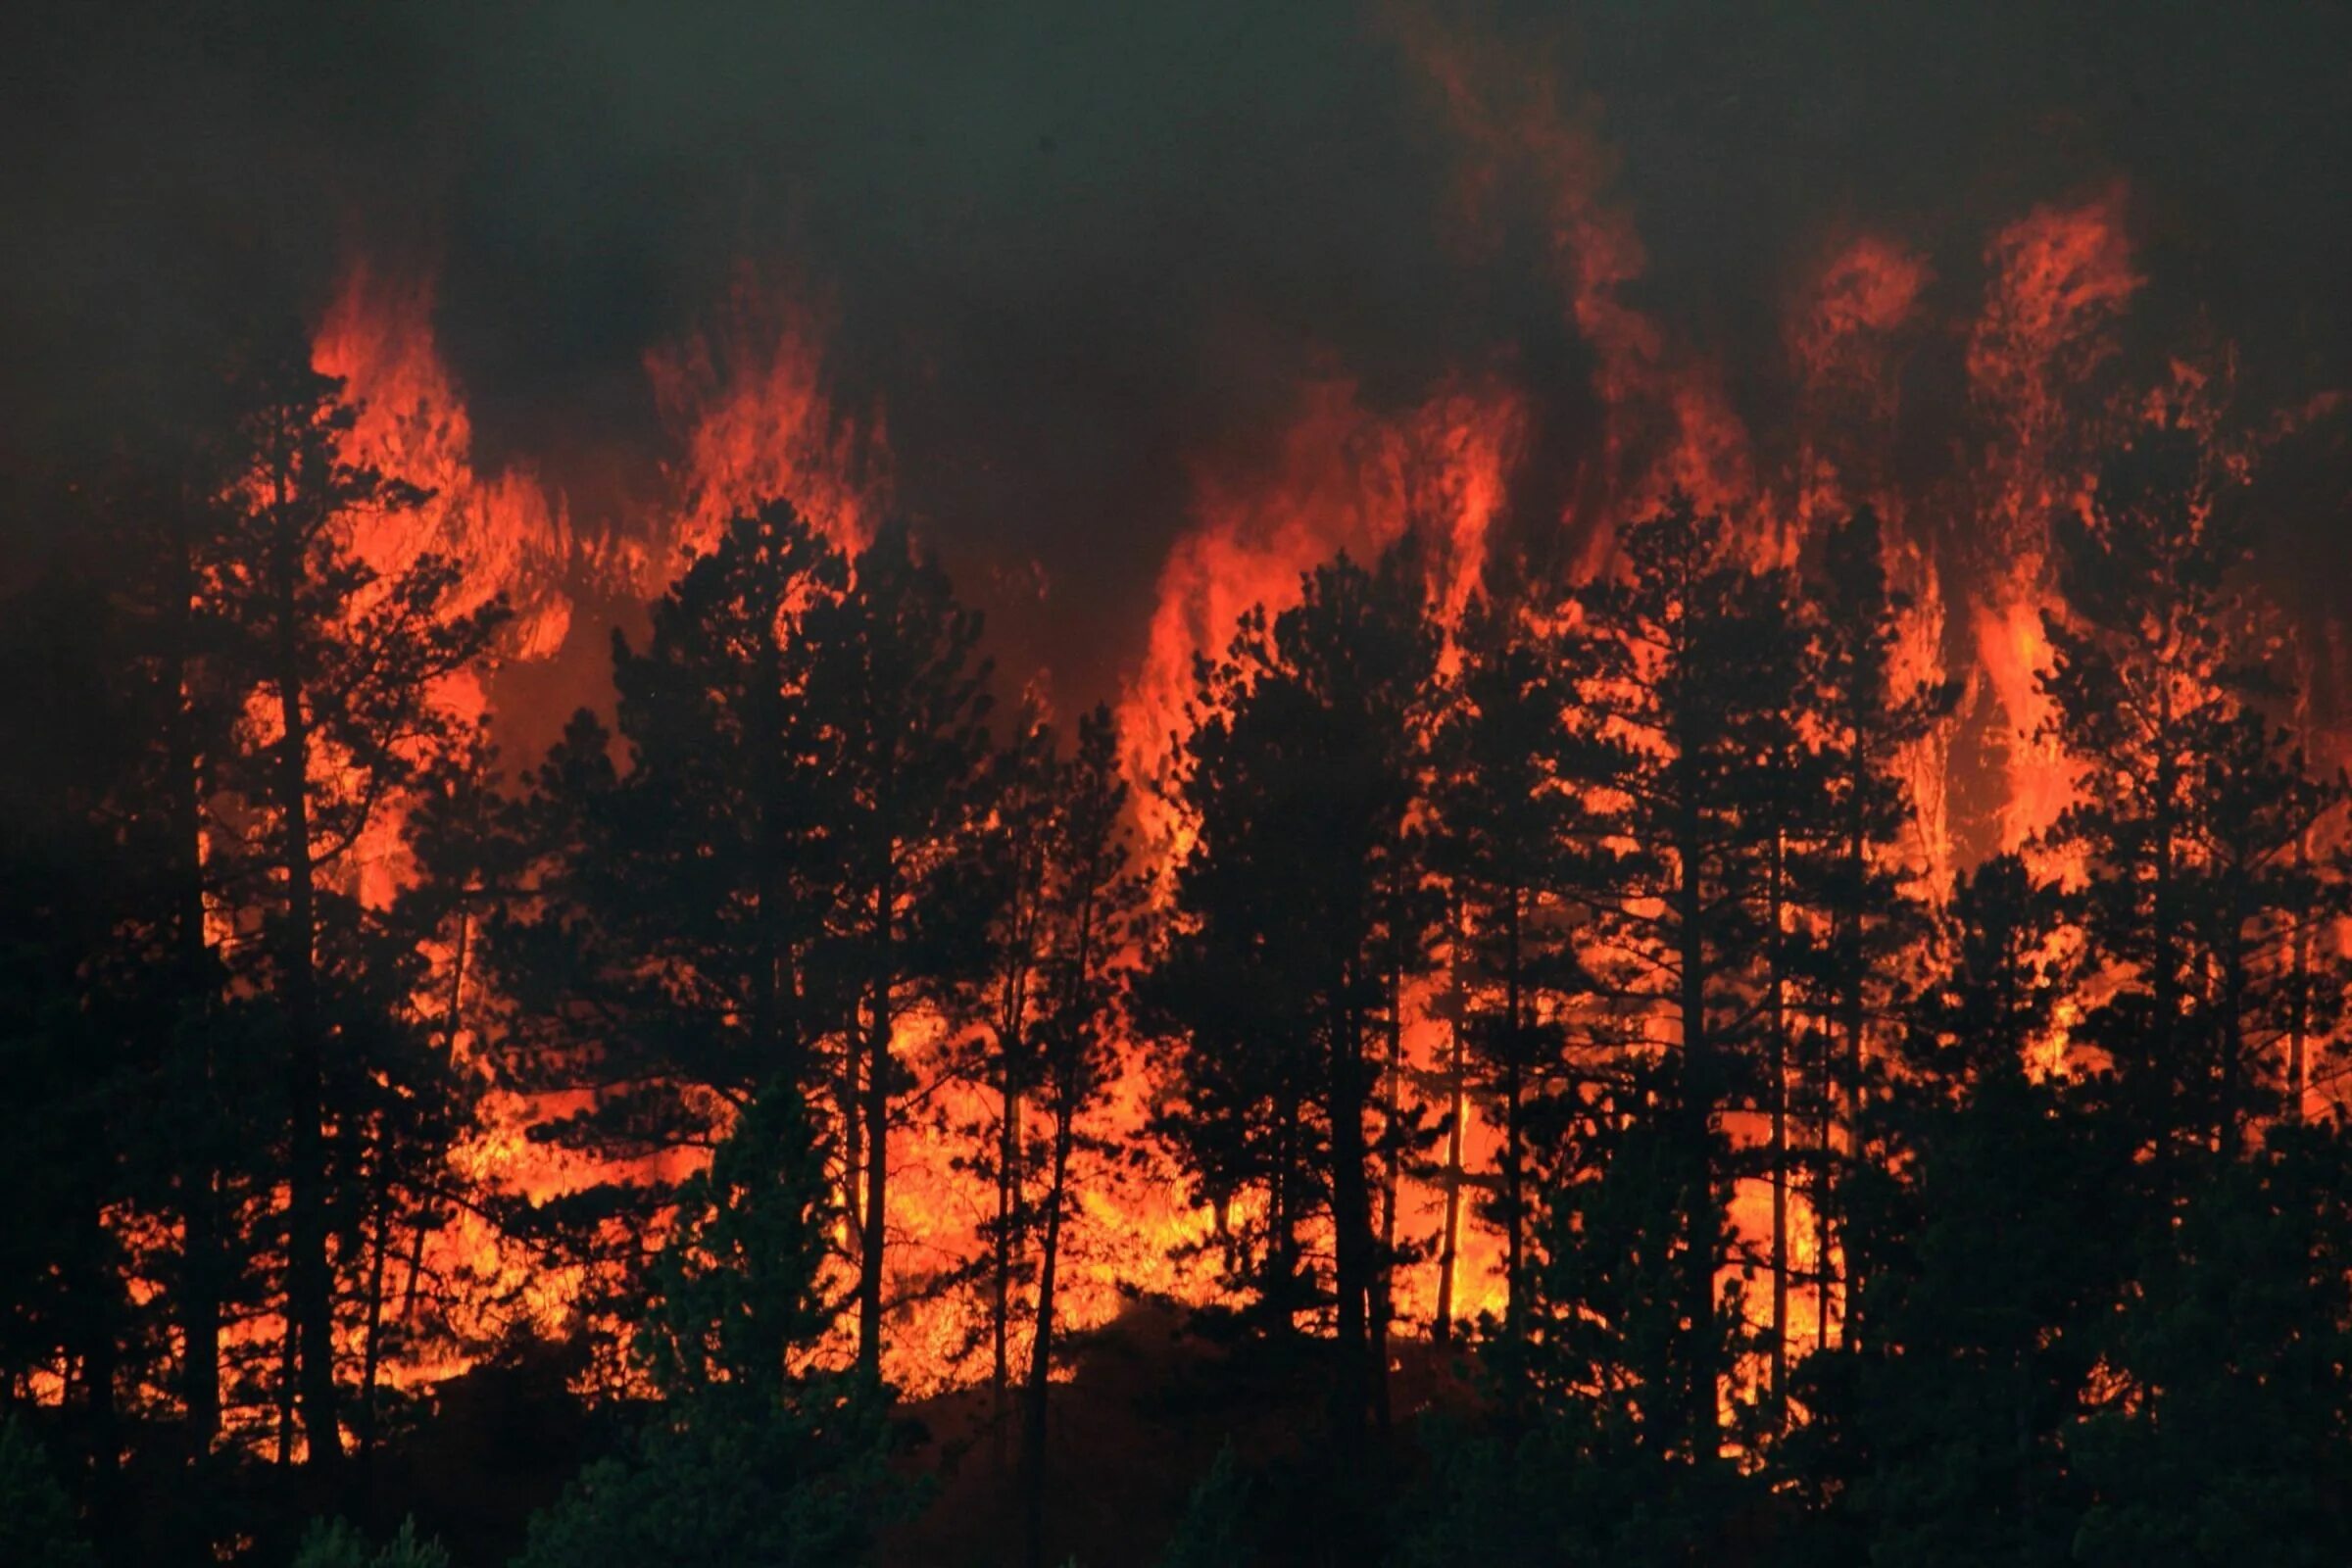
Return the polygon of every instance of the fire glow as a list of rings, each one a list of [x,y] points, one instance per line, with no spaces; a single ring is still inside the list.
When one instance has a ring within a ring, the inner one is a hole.
[[[2024,214],[1984,239],[1982,296],[1957,301],[1924,257],[1889,235],[1860,231],[1831,246],[1788,309],[1785,340],[1798,421],[1781,462],[1729,409],[1718,368],[1624,299],[1643,269],[1640,237],[1606,194],[1608,157],[1589,122],[1535,93],[1510,117],[1466,83],[1467,62],[1432,53],[1432,73],[1463,129],[1465,208],[1506,172],[1549,184],[1563,312],[1595,352],[1606,428],[1595,470],[1549,526],[1574,543],[1584,572],[1609,570],[1611,526],[1676,489],[1736,519],[1757,564],[1796,562],[1819,526],[1864,504],[1886,520],[1888,573],[1909,600],[1895,677],[1905,686],[1957,675],[1965,693],[1959,713],[1914,748],[1916,871],[1936,888],[1987,849],[2015,849],[2052,823],[2076,787],[2047,734],[2045,613],[2058,608],[2041,518],[2083,495],[2090,437],[2129,413],[2083,402],[2138,289],[2123,186]],[[646,352],[645,371],[674,438],[668,504],[601,534],[526,467],[477,470],[466,402],[435,349],[431,277],[391,278],[360,257],[318,323],[313,361],[362,409],[345,455],[431,493],[426,505],[363,533],[362,554],[387,569],[433,550],[465,561],[467,605],[503,596],[520,611],[501,650],[506,662],[546,661],[564,644],[579,592],[654,594],[682,556],[708,547],[728,517],[772,497],[791,498],[823,533],[854,549],[888,506],[888,444],[879,413],[851,417],[827,398],[825,313],[744,270],[710,331]],[[1146,841],[1165,869],[1187,845],[1161,795],[1171,750],[1188,729],[1194,662],[1220,654],[1245,610],[1296,602],[1301,573],[1342,551],[1366,561],[1411,534],[1424,541],[1432,610],[1449,632],[1489,572],[1511,569],[1498,550],[1527,435],[1522,392],[1505,372],[1463,369],[1401,410],[1377,410],[1344,377],[1302,387],[1270,460],[1234,470],[1211,456],[1194,466],[1193,527],[1166,555],[1155,607],[1117,710]],[[933,1286],[977,1252],[989,1194],[956,1164],[951,1113],[895,1135],[893,1378],[918,1392],[973,1376],[969,1303]],[[1171,1177],[1103,1168],[1083,1173],[1084,1209],[1065,1313],[1080,1328],[1107,1320],[1130,1290],[1203,1300],[1205,1275],[1171,1258],[1209,1224]],[[493,1225],[466,1213],[425,1243],[409,1267],[436,1279],[477,1341],[504,1311],[558,1329],[575,1282],[504,1246]],[[1906,489],[1890,458],[1906,355],[1936,333],[1961,339],[1972,400],[1992,437],[1925,493]],[[601,1175],[526,1137],[532,1120],[566,1109],[494,1088],[483,1126],[457,1156],[466,1176],[527,1201],[545,1200]],[[1500,1266],[1491,1233],[1469,1225],[1454,1281],[1440,1283],[1435,1242],[1446,1201],[1439,1184],[1408,1181],[1402,1232],[1421,1253],[1399,1287],[1400,1318],[1425,1330],[1441,1295],[1464,1317],[1496,1306]],[[1435,988],[1422,986],[1405,1029],[1410,1067],[1427,1072],[1448,1047]],[[1767,1185],[1748,1180],[1734,1204],[1742,1249],[1753,1257],[1772,1226]],[[1789,1225],[1799,1276],[1833,1275],[1800,1194]],[[1836,1333],[1827,1288],[1792,1304],[1791,1334],[1802,1343]],[[1139,1062],[1120,1085],[1114,1120],[1139,1129],[1152,1090]],[[1474,1171],[1491,1155],[1496,1132],[1473,1103],[1460,1159]],[[909,1024],[896,1049],[911,1061],[944,1052],[936,1019]],[[1976,826],[1955,822],[1955,798],[1987,795]],[[489,698],[471,688],[447,699],[478,714]]]

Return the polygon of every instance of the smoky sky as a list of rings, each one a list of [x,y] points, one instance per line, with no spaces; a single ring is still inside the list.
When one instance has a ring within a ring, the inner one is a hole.
[[[565,488],[588,522],[653,489],[664,450],[642,357],[706,320],[745,263],[828,304],[837,400],[886,417],[901,501],[990,599],[990,574],[1047,584],[1044,604],[1010,615],[1008,662],[1050,660],[1067,690],[1101,695],[1129,659],[1202,453],[1260,457],[1305,379],[1350,374],[1373,405],[1411,403],[1448,370],[1492,368],[1567,387],[1548,437],[1572,441],[1580,353],[1525,214],[1480,246],[1461,243],[1458,145],[1382,3],[573,5],[74,7],[17,18],[9,35],[0,404],[7,452],[54,457],[105,442],[138,397],[200,396],[207,345],[240,321],[315,314],[351,248],[438,271],[440,343],[470,402],[483,463],[524,457]],[[1944,286],[1962,290],[1988,232],[2035,204],[2126,179],[2148,315],[2236,340],[2249,395],[2283,400],[2352,381],[2352,205],[2345,200],[2352,31],[2341,9],[2294,5],[1708,5],[1629,1],[1608,6],[1445,8],[1444,17],[1555,72],[1569,98],[1592,97],[1650,261],[1634,296],[1722,364],[1751,424],[1770,425],[1781,309],[1827,233],[1867,225],[1928,252]]]

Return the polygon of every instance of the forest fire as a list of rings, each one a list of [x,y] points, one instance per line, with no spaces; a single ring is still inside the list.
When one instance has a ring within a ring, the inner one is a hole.
[[[91,390],[49,374],[2,493],[10,749],[0,771],[0,1049],[20,1222],[0,1244],[0,1494],[26,1503],[24,1560],[374,1564],[1213,1562],[2326,1561],[2352,1550],[2352,572],[2341,553],[2352,342],[2298,270],[2268,300],[2135,106],[2073,106],[1865,156],[1836,202],[1804,114],[1889,122],[1850,85],[1770,133],[1764,67],[1658,62],[1666,31],[1454,20],[1384,3],[1335,32],[1332,59],[1272,36],[1295,93],[1159,103],[1161,51],[1091,42],[1154,130],[1110,129],[1051,49],[1006,46],[1053,88],[963,103],[964,68],[901,127],[837,103],[874,44],[744,25],[742,55],[836,62],[843,79],[753,92],[710,40],[558,26],[595,91],[516,76],[565,109],[562,151],[456,76],[396,157],[358,131],[331,239],[268,205],[253,221],[303,263],[217,261],[152,292],[41,253],[87,321],[142,320]],[[513,46],[414,20],[426,74]]]

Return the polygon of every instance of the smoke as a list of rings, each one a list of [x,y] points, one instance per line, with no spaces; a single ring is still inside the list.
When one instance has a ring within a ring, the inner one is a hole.
[[[1185,528],[1205,468],[1229,482],[1272,462],[1315,385],[1345,376],[1369,409],[1406,415],[1454,377],[1506,374],[1531,402],[1518,507],[1554,516],[1599,435],[1592,348],[1564,308],[1535,182],[1507,172],[1476,222],[1464,212],[1465,146],[1406,42],[1429,17],[1396,4],[1237,0],[1152,8],[1071,3],[564,6],[435,1],[367,12],[295,4],[57,10],[12,22],[0,352],[0,417],[15,457],[63,461],[111,441],[132,404],[197,398],[220,336],[276,315],[315,323],[349,255],[435,275],[439,346],[469,404],[477,466],[527,463],[565,493],[575,527],[615,526],[662,490],[675,445],[645,371],[646,356],[706,326],[745,264],[785,278],[823,315],[833,403],[888,427],[895,492],[992,612],[1008,667],[1048,665],[1069,701],[1108,694],[1137,661],[1162,564]],[[1813,6],[1733,24],[1712,5],[1621,3],[1559,24],[1526,6],[1445,24],[1554,81],[1611,156],[1604,196],[1641,236],[1642,268],[1618,293],[1720,369],[1721,394],[1752,432],[1773,432],[1797,397],[1783,334],[1791,296],[1847,235],[1885,231],[1928,260],[1930,317],[1965,321],[1983,288],[1986,238],[2034,208],[2125,182],[2144,292],[2131,318],[2132,352],[2151,364],[2187,341],[2235,343],[2242,397],[2261,408],[2296,405],[2352,370],[2352,209],[2341,189],[2352,134],[2334,93],[2352,24],[2328,8]],[[2308,462],[2310,490],[2272,545],[2341,611],[2341,466]],[[1948,332],[1912,359],[1905,429],[1938,447],[1962,427],[1964,343]]]

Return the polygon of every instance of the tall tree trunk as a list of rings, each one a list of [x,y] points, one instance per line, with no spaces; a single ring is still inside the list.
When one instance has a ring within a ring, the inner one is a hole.
[[[1053,1146],[1041,1242],[1036,1317],[1027,1378],[1023,1450],[1026,1568],[1045,1568],[1045,1505],[1050,1379],[1055,1329],[1057,1272],[1069,1161],[1073,1145],[1076,1088],[1065,1076],[1057,1090],[1054,1117]]]
[[[1009,1335],[1011,1282],[1016,1247],[1015,1225],[1018,1204],[1021,1102],[1015,1083],[1010,1047],[1003,1048],[997,1184],[997,1212],[994,1238],[992,1422],[998,1434],[1002,1458],[1008,1435],[1010,1371]]]
[[[1451,910],[1448,968],[1449,992],[1446,1072],[1448,1102],[1444,1180],[1444,1206],[1434,1339],[1441,1346],[1449,1344],[1452,1337],[1455,1284],[1458,1261],[1467,1100],[1461,1015],[1463,1003],[1460,955],[1460,912],[1458,905]]]
[[[1842,1046],[1842,1112],[1846,1133],[1845,1160],[1850,1168],[1862,1158],[1862,1120],[1865,1108],[1866,972],[1862,903],[1869,870],[1869,840],[1863,802],[1869,772],[1862,749],[1862,717],[1857,713],[1848,719],[1855,738],[1847,776],[1847,812],[1843,849],[1849,906],[1838,913],[1838,959],[1839,1032]],[[1844,1249],[1840,1342],[1851,1346],[1859,1320],[1861,1274],[1850,1248]],[[1824,1281],[1824,1326],[1826,1330],[1829,1257],[1827,1242],[1818,1260]],[[1822,1174],[1826,1187],[1832,1163],[1827,1135],[1828,1117],[1825,1107]]]
[[[2284,1118],[2291,1125],[2299,1125],[2305,1116],[2306,1059],[2312,963],[2312,911],[2308,905],[2295,910],[2292,940]],[[2296,864],[2299,873],[2308,866],[2310,832],[2308,826],[2297,836]]]
[[[1501,1174],[1505,1236],[1505,1339],[1515,1344],[1523,1337],[1527,1291],[1524,1273],[1524,1044],[1522,1028],[1522,917],[1520,889],[1511,887],[1505,905],[1504,933],[1505,1010],[1502,1033],[1504,1095],[1504,1138]]]
[[[879,1383],[882,1343],[889,1119],[894,1023],[894,930],[895,867],[886,860],[876,879],[873,896],[874,969],[869,981],[869,1009],[864,1093],[865,1199],[858,1291],[858,1370],[870,1381]]]
[[[1389,976],[1383,1102],[1385,1152],[1377,1249],[1374,1255],[1369,1352],[1373,1363],[1374,1419],[1378,1430],[1386,1435],[1391,1419],[1388,1396],[1389,1341],[1394,1309],[1394,1277],[1402,1148],[1399,1125],[1401,1077],[1403,1072],[1402,1030],[1403,951],[1401,938],[1394,942]]]
[[[1300,1107],[1297,1086],[1286,1077],[1274,1107],[1276,1147],[1268,1197],[1270,1295],[1278,1293],[1281,1326],[1287,1334],[1296,1330],[1298,1305],[1299,1248],[1298,1241],[1297,1196],[1299,1185]]]
[[[1327,1110],[1331,1131],[1331,1199],[1334,1214],[1336,1307],[1340,1376],[1340,1440],[1351,1449],[1360,1445],[1367,1416],[1376,1406],[1374,1384],[1383,1369],[1373,1366],[1368,1329],[1373,1270],[1369,1181],[1363,1124],[1366,1100],[1360,1019],[1350,1000],[1355,978],[1351,967],[1343,977],[1332,1006]]]
[[[383,1356],[383,1327],[386,1281],[393,1214],[392,1181],[388,1164],[379,1170],[368,1274],[360,1396],[354,1424],[359,1463],[364,1475],[372,1463],[375,1446],[379,1381]]]
[[[2155,795],[2157,816],[2153,838],[2152,951],[2153,1008],[2149,1033],[2150,1065],[2146,1070],[2165,1075],[2156,1098],[2162,1119],[2155,1133],[2155,1177],[2169,1202],[2178,1131],[2183,1119],[2180,1101],[2186,1065],[2176,1059],[2180,997],[2178,915],[2175,893],[2178,817],[2174,797],[2180,780],[2174,757],[2170,680],[2162,680],[2160,686]]]
[[[2234,1160],[2241,1152],[2248,1113],[2245,1104],[2244,1019],[2246,973],[2242,945],[2233,935],[2223,960],[2216,1119],[2216,1146],[2223,1159]]]
[[[92,1201],[84,1218],[91,1268],[74,1297],[85,1303],[76,1314],[73,1332],[79,1340],[83,1432],[91,1472],[91,1500],[100,1517],[94,1522],[103,1530],[113,1522],[112,1509],[117,1506],[122,1446],[120,1420],[121,1342],[129,1303],[123,1280],[116,1269],[107,1265],[113,1254],[112,1235],[102,1202]]]
[[[1767,910],[1769,956],[1767,1018],[1770,1057],[1770,1126],[1771,1234],[1770,1247],[1772,1350],[1768,1386],[1773,1428],[1777,1432],[1786,1425],[1789,1262],[1788,1248],[1788,1057],[1782,944],[1785,913],[1784,838],[1776,832],[1769,858]]]
[[[286,1309],[298,1343],[298,1397],[310,1470],[321,1476],[331,1473],[340,1455],[332,1335],[332,1281],[328,1255],[327,1187],[323,1126],[325,1110],[322,1030],[316,967],[316,892],[308,799],[310,736],[299,637],[299,587],[305,542],[297,526],[281,521],[275,552],[275,681],[281,728],[276,774],[286,909],[279,944],[282,993],[291,1049],[287,1083],[289,1127]]]
[[[190,1451],[197,1456],[209,1452],[220,1430],[221,1299],[226,1272],[220,1213],[220,1179],[216,1161],[217,1069],[211,1021],[213,959],[206,928],[200,745],[194,729],[193,605],[196,588],[188,507],[177,514],[164,591],[165,637],[172,666],[167,763],[177,879],[173,938],[184,1010],[194,1013],[198,1083],[191,1109],[197,1123],[177,1171],[183,1246],[177,1303],[182,1341],[180,1388]]]
[[[1674,900],[1678,940],[1681,1067],[1677,1115],[1684,1166],[1685,1200],[1683,1288],[1689,1408],[1686,1413],[1694,1460],[1714,1460],[1720,1453],[1717,1354],[1714,1343],[1716,1221],[1711,1145],[1716,1073],[1706,1008],[1708,964],[1704,938],[1701,835],[1694,805],[1687,798],[1693,785],[1687,779],[1675,825],[1678,868]]]

